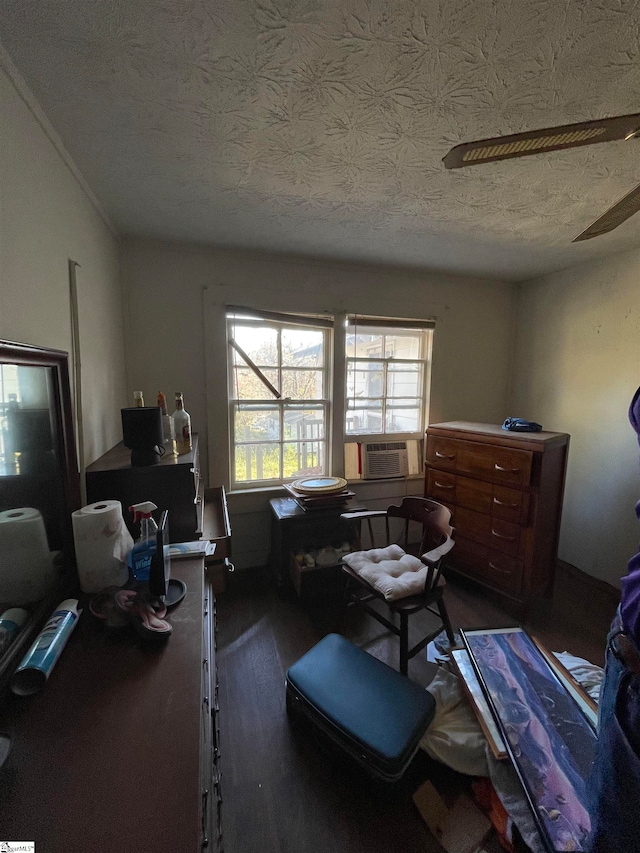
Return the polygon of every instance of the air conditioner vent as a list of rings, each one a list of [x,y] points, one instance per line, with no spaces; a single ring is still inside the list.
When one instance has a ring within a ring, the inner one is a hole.
[[[379,479],[406,476],[408,472],[407,442],[388,442],[384,443],[364,443],[362,458],[364,479]]]

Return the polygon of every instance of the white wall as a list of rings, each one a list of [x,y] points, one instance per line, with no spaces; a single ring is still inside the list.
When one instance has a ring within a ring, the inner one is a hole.
[[[458,419],[499,422],[505,417],[514,322],[514,289],[511,284],[434,273],[334,263],[229,250],[219,250],[130,238],[123,243],[122,268],[127,305],[126,328],[129,392],[140,387],[152,399],[160,388],[171,396],[176,389],[185,392],[185,404],[204,443],[208,434],[211,483],[225,482],[228,475],[228,444],[226,393],[226,347],[223,305],[233,303],[277,310],[321,311],[357,311],[390,316],[436,317],[431,388],[430,422]],[[234,554],[238,565],[258,565],[265,561],[268,548],[269,517],[267,500],[271,493],[247,496],[231,496],[230,506],[234,528]],[[405,489],[405,485],[358,485],[355,490],[370,504]],[[422,493],[421,481],[411,483],[413,493]],[[207,377],[212,394],[207,400]]]
[[[71,335],[68,260],[73,258],[80,265],[77,271],[81,354],[82,359],[85,460],[89,463],[121,438],[119,408],[125,404],[125,368],[122,305],[119,278],[119,243],[74,173],[73,165],[7,56],[0,50],[0,338],[71,351]]]
[[[519,287],[514,381],[509,414],[541,422],[545,429],[567,432],[571,435],[559,557],[584,571],[613,584],[618,584],[630,556],[636,551],[640,532],[633,509],[640,495],[637,439],[627,420],[627,410],[635,389],[640,385],[640,252],[636,251],[578,266],[525,284]]]

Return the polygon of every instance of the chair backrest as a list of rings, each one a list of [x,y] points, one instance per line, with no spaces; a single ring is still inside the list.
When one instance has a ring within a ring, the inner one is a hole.
[[[369,543],[368,547],[381,547],[394,543],[399,545],[406,551],[420,555],[439,545],[454,533],[450,524],[451,512],[443,505],[433,500],[419,497],[405,497],[399,506],[393,505],[378,513],[361,513],[362,519],[367,521]],[[376,528],[368,515],[384,518],[384,537],[381,530]],[[391,530],[390,518],[397,518],[405,521],[400,530]],[[358,548],[363,547],[361,535]],[[418,538],[411,539],[416,533]]]
[[[418,556],[442,544],[447,538],[453,536],[453,529],[450,523],[451,513],[445,506],[433,500],[419,497],[405,497],[400,506],[392,505],[387,508],[387,517],[404,519],[402,538],[403,541],[398,543],[407,551],[417,550]],[[420,541],[413,546],[410,537],[411,522],[415,522],[422,527],[422,533]]]

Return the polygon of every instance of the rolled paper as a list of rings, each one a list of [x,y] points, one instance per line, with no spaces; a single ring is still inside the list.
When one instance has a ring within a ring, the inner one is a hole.
[[[72,513],[72,520],[78,572],[81,588],[84,593],[96,593],[108,586],[121,586],[128,581],[127,555],[133,546],[133,540],[124,522],[121,502],[113,500],[106,500],[89,505]]]
[[[19,606],[40,600],[51,590],[58,576],[54,564],[55,552],[50,552],[43,519],[39,511],[31,506],[7,510],[0,513],[0,600],[9,604]]]

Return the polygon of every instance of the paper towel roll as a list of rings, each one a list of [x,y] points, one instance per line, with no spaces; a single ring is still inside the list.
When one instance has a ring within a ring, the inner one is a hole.
[[[128,569],[126,563],[126,556],[133,546],[133,540],[127,529],[123,519],[121,502],[113,500],[106,500],[86,506],[72,513],[72,521],[79,579],[82,591],[86,593],[96,593],[108,586],[122,586],[128,579]]]
[[[0,512],[0,601],[16,605],[32,603],[44,597],[53,586],[57,577],[57,573],[54,564],[54,553],[50,553],[43,518],[36,508],[26,507],[12,509]]]

